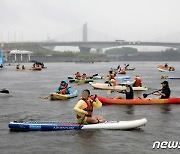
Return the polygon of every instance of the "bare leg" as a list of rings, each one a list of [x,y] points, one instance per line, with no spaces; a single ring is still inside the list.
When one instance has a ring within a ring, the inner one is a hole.
[[[86,122],[90,124],[102,123],[106,121],[106,119],[105,119],[101,116],[94,116],[90,117],[87,117],[87,118]]]

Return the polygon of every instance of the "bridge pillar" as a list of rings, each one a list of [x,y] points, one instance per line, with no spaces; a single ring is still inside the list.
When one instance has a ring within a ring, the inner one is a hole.
[[[82,52],[90,52],[91,48],[83,47],[79,47],[81,53]]]

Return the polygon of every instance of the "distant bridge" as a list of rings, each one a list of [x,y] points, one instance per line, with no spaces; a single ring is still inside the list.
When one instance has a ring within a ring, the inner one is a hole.
[[[43,48],[48,49],[52,51],[57,46],[64,46],[79,47],[80,51],[83,52],[89,52],[92,48],[97,50],[97,52],[102,51],[102,49],[114,47],[123,46],[159,46],[176,48],[180,48],[180,43],[162,42],[149,42],[131,41],[107,41],[85,42],[80,41],[78,42],[21,42],[17,43],[17,42],[8,43],[4,43],[4,48],[7,49],[9,48],[7,47],[15,47],[13,48],[20,46],[25,49],[26,47],[27,46],[32,47],[32,51],[34,49],[33,46],[39,46]]]
[[[82,41],[52,41],[32,42],[14,42],[4,43],[4,48],[2,49],[10,50],[14,49],[36,51],[43,51],[47,50],[47,49],[52,51],[57,46],[64,46],[79,47],[80,51],[83,52],[90,52],[90,51],[92,48],[97,50],[97,52],[102,51],[102,49],[114,47],[123,46],[159,46],[176,48],[180,48],[180,43],[162,42],[150,42],[132,41],[125,41],[121,40],[113,41],[88,41],[88,32],[87,23],[83,25],[82,37]],[[103,35],[103,38],[105,38],[105,35]]]

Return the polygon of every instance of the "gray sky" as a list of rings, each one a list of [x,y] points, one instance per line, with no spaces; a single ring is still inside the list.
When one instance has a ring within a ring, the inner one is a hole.
[[[180,20],[180,0],[0,0],[0,40],[7,41],[9,35],[9,41],[30,40],[38,40],[47,39],[47,35],[51,39],[73,31],[81,29],[83,24],[87,22],[89,27],[97,31],[113,36],[117,39],[134,40],[138,40],[145,41],[149,40],[172,41],[180,41]]]

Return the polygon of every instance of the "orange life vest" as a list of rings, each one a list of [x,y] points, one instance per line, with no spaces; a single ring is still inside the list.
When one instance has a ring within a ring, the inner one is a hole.
[[[80,100],[82,100],[86,102],[87,106],[87,107],[82,110],[89,112],[88,113],[87,115],[86,113],[86,117],[92,117],[93,107],[93,103],[92,105],[93,100],[85,100],[81,98]],[[77,118],[80,119],[78,118],[83,118],[81,117],[77,114]]]
[[[111,79],[114,79],[115,77],[115,75],[113,74],[111,74]]]
[[[142,86],[142,82],[141,78],[137,77],[134,79],[136,80],[134,84],[133,83],[133,87],[137,87]]]
[[[60,87],[63,88],[59,90],[59,94],[61,94],[65,95],[67,92],[67,88],[68,84],[67,83],[63,86]]]

